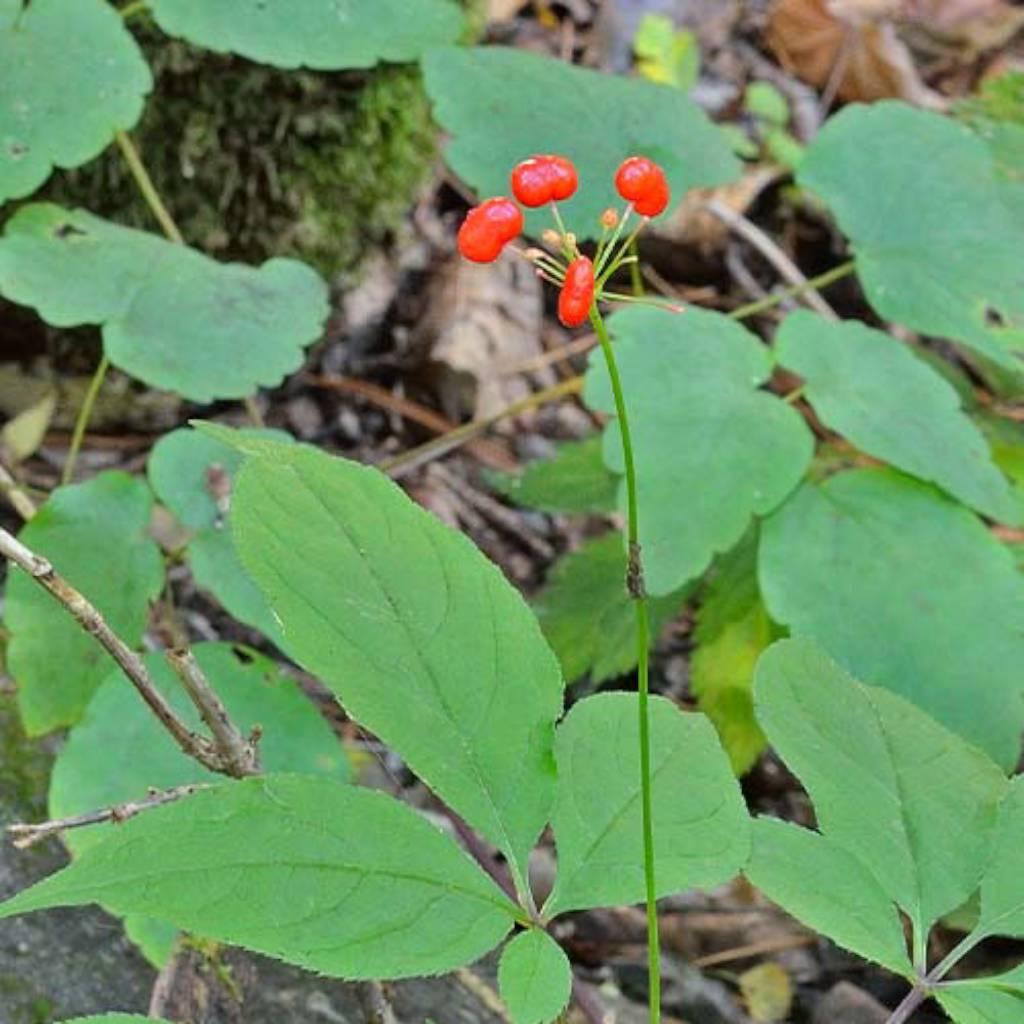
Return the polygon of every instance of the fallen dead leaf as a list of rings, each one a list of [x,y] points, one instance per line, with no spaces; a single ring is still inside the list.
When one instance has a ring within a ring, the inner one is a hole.
[[[787,1018],[791,1009],[794,995],[792,982],[787,972],[776,963],[769,961],[743,972],[739,977],[739,986],[751,1018],[758,1024],[774,1024]]]

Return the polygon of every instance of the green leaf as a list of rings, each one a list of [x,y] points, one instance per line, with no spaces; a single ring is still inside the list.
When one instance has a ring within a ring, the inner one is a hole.
[[[170,1024],[164,1020],[131,1014],[112,1013],[98,1016],[79,1018],[62,1022],[62,1024]]]
[[[976,930],[981,933],[1024,937],[1024,880],[1021,873],[1021,851],[1024,846],[1024,776],[1017,776],[1013,781],[1001,805],[991,853],[981,883],[981,909]]]
[[[697,614],[697,624],[694,633],[695,646],[691,660],[691,686],[700,708],[714,724],[736,774],[741,775],[754,765],[767,743],[754,715],[752,688],[755,667],[760,654],[776,637],[776,631],[766,613],[757,586],[756,574],[757,534],[752,532],[735,550],[724,557]]]
[[[164,581],[163,563],[157,545],[146,535],[153,501],[145,484],[123,473],[107,471],[86,483],[58,488],[18,536],[27,547],[50,560],[56,570],[96,606],[111,628],[131,646],[140,642],[148,620],[148,602],[158,596]],[[99,684],[109,675],[114,662],[57,601],[20,570],[12,570],[7,584],[5,619],[11,634],[7,655],[8,670],[18,683],[20,712],[27,732],[36,736],[78,720]]]
[[[656,14],[646,14],[641,20],[633,41],[633,48],[637,58],[637,69],[641,75],[651,81],[671,86],[687,92],[697,83],[700,67],[700,49],[694,32],[686,30],[677,30],[671,18]]]
[[[68,211],[51,204],[35,204],[22,208],[8,223],[0,247],[0,293],[9,300],[34,307],[53,326],[102,325],[105,351],[115,365],[154,387],[174,390],[197,402],[249,396],[261,386],[274,386],[302,363],[303,348],[318,338],[328,311],[326,285],[312,269],[293,260],[271,259],[259,268],[215,262],[199,252],[140,231],[120,227],[82,211]]]
[[[987,988],[955,983],[949,987],[939,990],[935,997],[957,1024],[1019,1024],[1024,1014],[1024,995]]]
[[[619,164],[629,155],[644,154],[664,165],[675,205],[690,188],[724,183],[739,176],[739,165],[731,154],[728,140],[681,91],[646,81],[604,74],[522,50],[499,47],[442,48],[429,51],[424,60],[426,83],[438,122],[452,136],[445,153],[451,166],[480,196],[508,193],[510,172],[516,163],[533,153],[562,153],[574,161],[582,174],[578,195],[560,205],[567,227],[583,239],[600,234],[599,214],[610,206],[622,206],[612,183]],[[547,210],[526,213],[527,230],[534,235],[552,224]]]
[[[895,904],[861,862],[843,847],[819,833],[771,818],[756,818],[752,824],[752,854],[744,874],[767,896],[809,927],[829,937],[839,945],[902,975],[912,976],[903,929]],[[808,884],[809,879],[818,880],[818,884]]]
[[[503,949],[498,970],[499,989],[513,1024],[546,1024],[556,1019],[566,1007],[571,993],[572,981],[571,967],[561,947],[545,932],[536,928],[530,928],[512,939]]]
[[[602,445],[600,434],[584,440],[559,444],[553,457],[529,462],[519,476],[505,475],[491,477],[503,493],[518,504],[552,513],[603,513],[615,510],[618,478],[605,467],[601,452]]]
[[[0,906],[0,918],[51,907],[101,903],[121,914],[145,914],[169,921],[181,929],[263,953],[330,976],[380,979],[441,973],[476,959],[500,942],[514,921],[516,908],[450,838],[406,806],[381,793],[310,776],[265,776],[215,787],[132,818],[65,868]]]
[[[821,833],[857,858],[873,875],[887,895],[907,913],[920,939],[938,918],[964,903],[977,888],[1006,780],[993,762],[915,707],[886,690],[865,686],[845,672],[812,642],[797,639],[778,642],[761,657],[755,684],[755,702],[759,720],[773,746],[801,781],[813,801]]]
[[[994,465],[984,436],[963,412],[955,390],[906,346],[889,335],[852,321],[836,324],[805,310],[788,315],[776,337],[776,354],[783,366],[806,379],[806,396],[825,425],[838,432],[863,451],[922,479],[934,482],[965,503],[1000,522],[1020,523],[1022,514],[1009,483]]]
[[[436,792],[507,855],[524,878],[527,853],[546,822],[554,794],[553,729],[563,703],[559,667],[527,605],[496,568],[463,536],[449,529],[411,501],[380,472],[303,447],[242,438],[241,443],[261,453],[247,459],[238,478],[232,512],[235,540],[241,559],[280,620],[289,652],[337,693],[352,716],[396,749]]]
[[[185,526],[196,531],[188,545],[188,557],[196,583],[213,594],[231,615],[258,629],[280,646],[283,642],[280,629],[263,595],[241,565],[230,531],[230,507],[234,478],[245,456],[235,448],[194,430],[180,429],[163,436],[153,448],[148,464],[148,477],[156,495]],[[246,431],[254,436],[289,441],[288,435],[278,431]]]
[[[813,437],[795,409],[759,388],[771,375],[771,355],[754,335],[724,315],[691,308],[683,315],[636,307],[615,314],[610,322],[629,410],[638,479],[640,532],[647,586],[652,595],[666,594],[704,572],[714,555],[735,546],[754,516],[769,513],[798,483],[813,455]],[[591,407],[609,413],[614,407],[604,360],[593,359],[587,374],[584,397]],[[614,472],[624,472],[617,422],[611,422],[605,432],[605,461]]]
[[[922,332],[952,338],[1002,365],[1021,367],[988,321],[991,310],[1008,322],[1024,314],[1020,280],[1024,265],[1024,223],[1008,203],[1020,204],[1009,184],[1001,181],[988,147],[966,127],[940,115],[888,100],[868,106],[852,105],[829,120],[808,151],[799,168],[798,182],[823,198],[854,245],[859,275],[869,300],[880,315]]]
[[[150,5],[157,23],[166,33],[218,52],[235,53],[258,62],[284,68],[306,67],[321,70],[368,68],[381,61],[412,63],[432,47],[454,42],[463,30],[463,16],[452,0],[375,0],[371,3],[345,1],[326,4],[320,0],[224,0],[212,5],[205,0],[151,0]]]
[[[1007,770],[1017,762],[1024,719],[1020,665],[1024,663],[1024,583],[1008,552],[970,512],[928,487],[886,469],[842,472],[820,485],[807,485],[764,524],[760,553],[760,584],[770,615],[796,633],[816,640],[856,677],[899,693],[984,750]]]
[[[602,693],[577,702],[561,724],[557,733],[558,793],[552,820],[558,854],[558,875],[545,912],[551,915],[577,909],[642,902],[645,892],[639,781],[638,697],[632,693]],[[727,881],[743,867],[749,853],[749,821],[741,793],[712,726],[702,714],[682,712],[668,699],[653,697],[649,706],[656,885],[659,898],[692,886],[711,886]]]
[[[132,129],[142,113],[145,97],[152,87],[152,77],[143,56],[116,10],[103,0],[34,0],[26,5],[20,0],[0,0],[0,202],[29,195],[47,180],[54,166],[71,168],[93,159],[108,145],[117,130]]]
[[[630,672],[637,665],[636,614],[625,585],[627,560],[622,537],[617,531],[587,542],[555,563],[548,584],[537,600],[536,611],[545,637],[559,658],[565,678],[571,682],[589,675],[592,683],[598,684]],[[650,599],[648,605],[652,643],[656,641],[666,624],[678,615],[689,594],[689,589],[684,588],[666,596]]]

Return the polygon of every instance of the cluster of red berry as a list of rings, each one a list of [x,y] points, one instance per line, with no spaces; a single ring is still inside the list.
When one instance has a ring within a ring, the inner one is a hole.
[[[528,250],[524,255],[537,265],[539,274],[560,286],[558,314],[563,325],[574,327],[586,322],[595,299],[601,297],[601,286],[623,261],[628,244],[614,252],[622,227],[633,210],[647,220],[664,212],[670,200],[670,191],[663,170],[647,157],[633,156],[623,162],[614,177],[617,193],[629,204],[621,221],[615,210],[606,211],[601,220],[606,233],[613,228],[619,228],[609,245],[603,236],[595,262],[579,253],[574,236],[565,232],[555,203],[572,197],[578,186],[578,174],[572,162],[561,155],[537,155],[521,162],[512,170],[511,190],[519,204],[532,209],[551,203],[559,229],[555,239],[567,264],[541,250]],[[503,196],[489,199],[469,211],[458,233],[458,247],[463,256],[474,262],[486,263],[495,261],[506,245],[523,231],[523,215],[518,205],[509,198]]]

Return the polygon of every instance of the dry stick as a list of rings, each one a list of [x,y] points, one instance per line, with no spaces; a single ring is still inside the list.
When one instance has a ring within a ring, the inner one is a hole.
[[[140,800],[127,802],[104,809],[36,824],[14,824],[7,826],[7,832],[16,848],[26,849],[47,838],[67,830],[105,823],[120,824],[142,812],[177,800],[190,795],[201,789],[207,788],[206,784],[189,784],[166,790],[151,790],[149,796]]]
[[[358,988],[358,994],[365,1016],[366,1024],[398,1024],[396,1016],[381,983],[377,981],[367,981],[360,984]]]
[[[754,246],[769,263],[791,284],[800,286],[807,304],[828,319],[836,321],[840,318],[827,302],[816,291],[808,288],[808,280],[796,265],[768,235],[744,216],[716,199],[711,199],[706,204],[706,209],[723,222],[733,231]]]
[[[182,721],[157,688],[141,657],[116,635],[96,608],[79,592],[58,574],[47,560],[36,554],[5,530],[0,529],[0,554],[19,567],[54,597],[88,634],[92,636],[110,655],[123,671],[137,691],[184,753],[214,772],[233,775],[231,756],[222,752],[208,739],[195,733]]]

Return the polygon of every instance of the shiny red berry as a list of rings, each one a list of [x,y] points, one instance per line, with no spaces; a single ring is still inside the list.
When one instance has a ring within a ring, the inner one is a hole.
[[[579,257],[569,264],[558,302],[558,318],[565,327],[575,327],[584,323],[588,318],[595,291],[595,279],[594,268],[591,260],[585,257]]]
[[[464,257],[474,262],[483,263],[493,262],[500,254],[505,245],[521,233],[523,226],[523,215],[519,208],[507,197],[494,197],[469,210],[459,230],[457,241],[459,250]]]
[[[615,186],[620,196],[633,204],[639,213],[644,216],[657,216],[667,207],[670,197],[668,185],[662,168],[646,157],[636,156],[626,159],[620,166],[615,177]]]
[[[511,176],[512,191],[517,200],[525,206],[533,208],[542,206],[549,202],[567,199],[574,194],[578,186],[578,174],[572,162],[565,157],[554,155],[537,155],[521,162],[513,169]]]

